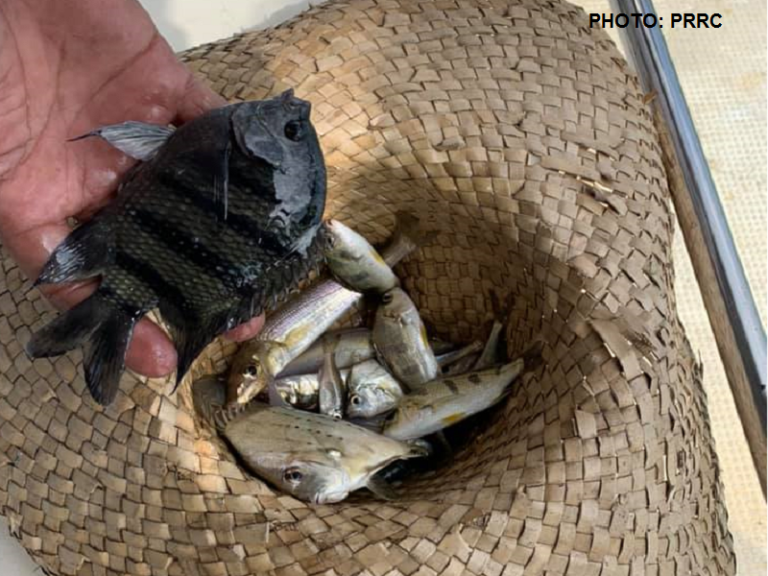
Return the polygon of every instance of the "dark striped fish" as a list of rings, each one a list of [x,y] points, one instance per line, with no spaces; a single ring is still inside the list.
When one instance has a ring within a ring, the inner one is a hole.
[[[316,133],[310,121],[310,104],[287,92],[274,99],[237,104],[214,110],[176,129],[133,122],[101,128],[85,136],[97,135],[140,161],[124,178],[115,201],[71,233],[54,252],[36,282],[59,283],[101,276],[100,288],[90,297],[34,334],[25,349],[31,357],[49,357],[83,346],[86,382],[95,400],[106,405],[114,399],[124,367],[124,357],[135,323],[151,309],[158,308],[170,328],[178,352],[177,385],[195,358],[214,337],[272,306],[297,284],[320,259],[324,234],[318,234],[325,203],[326,173]]]

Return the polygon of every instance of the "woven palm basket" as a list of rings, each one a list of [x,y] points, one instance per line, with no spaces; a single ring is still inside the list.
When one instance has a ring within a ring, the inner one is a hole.
[[[544,364],[524,377],[507,403],[484,418],[478,433],[443,468],[407,480],[396,501],[382,502],[362,493],[338,505],[312,506],[276,492],[241,468],[226,447],[198,422],[190,406],[188,384],[173,396],[167,381],[126,376],[117,403],[104,410],[88,399],[77,355],[30,363],[21,344],[52,312],[8,258],[3,258],[0,274],[0,508],[14,535],[48,573],[74,575],[328,575],[649,576],[734,575],[735,564],[700,373],[676,314],[670,257],[673,225],[666,178],[653,121],[634,75],[603,32],[590,29],[585,13],[564,2],[523,0],[351,0],[327,3],[271,31],[250,33],[188,51],[183,57],[196,72],[230,100],[259,99],[291,87],[310,102],[329,168],[329,212],[378,242],[392,231],[395,210],[409,209],[440,233],[397,270],[435,333],[458,342],[479,336],[491,315],[490,290],[514,295],[507,337],[511,356],[542,340]],[[195,370],[224,366],[234,347],[214,343]]]

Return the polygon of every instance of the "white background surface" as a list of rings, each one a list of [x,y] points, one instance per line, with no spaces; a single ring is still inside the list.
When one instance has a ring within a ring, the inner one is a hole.
[[[158,28],[174,49],[178,51],[210,41],[230,36],[244,30],[269,27],[284,21],[315,5],[321,4],[323,0],[140,0],[152,17]]]

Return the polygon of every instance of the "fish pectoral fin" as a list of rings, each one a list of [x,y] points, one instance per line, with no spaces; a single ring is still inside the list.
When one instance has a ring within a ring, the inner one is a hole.
[[[367,481],[366,486],[374,495],[384,500],[391,501],[397,499],[397,494],[394,488],[384,479],[378,475],[373,475]]]
[[[132,121],[128,121],[118,124],[104,126],[83,135],[68,140],[75,141],[90,137],[97,136],[127,155],[137,160],[146,161],[152,158],[173,133],[175,129],[168,126]]]

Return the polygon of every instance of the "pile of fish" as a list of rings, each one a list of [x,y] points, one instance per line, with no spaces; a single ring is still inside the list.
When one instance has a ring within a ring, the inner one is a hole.
[[[398,212],[396,232],[380,253],[359,234],[336,220],[325,223],[328,240],[326,260],[330,274],[306,288],[267,317],[264,328],[256,338],[244,344],[234,358],[228,377],[212,376],[196,380],[191,387],[196,410],[218,430],[255,474],[299,499],[320,504],[343,501],[352,491],[366,487],[379,497],[392,498],[393,492],[384,470],[397,462],[434,453],[433,440],[446,443],[441,431],[499,403],[510,390],[513,381],[536,360],[536,353],[505,363],[501,350],[505,314],[498,313],[487,342],[476,341],[457,349],[446,343],[429,339],[418,310],[391,268],[414,250],[429,236],[420,227],[417,218]],[[350,309],[364,299],[376,303],[372,328],[331,329]]]
[[[311,105],[289,91],[268,100],[238,103],[210,111],[177,128],[131,121],[99,128],[73,140],[96,136],[138,161],[122,178],[116,199],[68,235],[47,260],[35,284],[57,284],[100,278],[96,292],[34,333],[24,347],[30,358],[57,356],[79,347],[83,349],[83,372],[93,400],[107,406],[117,397],[128,346],[137,322],[151,310],[160,310],[177,351],[176,387],[197,356],[218,335],[275,306],[291,293],[324,258],[331,274],[308,287],[269,316],[261,333],[240,351],[225,382],[214,376],[193,384],[194,403],[258,475],[296,497],[315,502],[338,502],[363,485],[384,496],[389,490],[379,473],[392,464],[429,453],[427,438],[499,402],[529,361],[521,359],[505,364],[498,355],[502,323],[496,321],[489,340],[457,350],[429,341],[417,308],[403,289],[392,268],[427,238],[415,217],[402,213],[394,235],[380,253],[354,231],[337,221],[322,223],[326,197],[326,170],[317,135],[310,119]],[[353,306],[364,301],[377,302],[372,329],[329,331]]]

